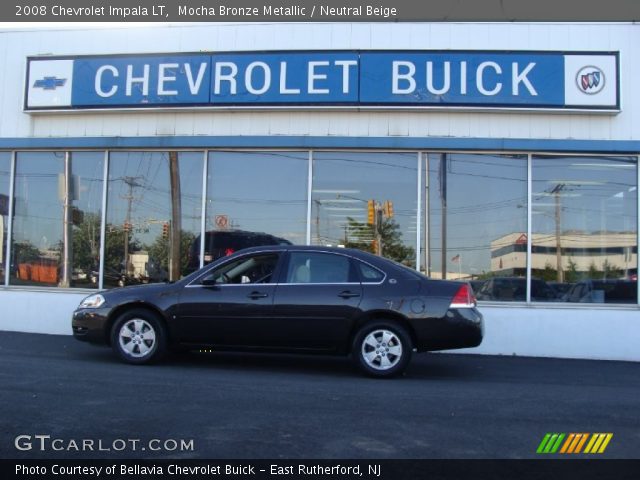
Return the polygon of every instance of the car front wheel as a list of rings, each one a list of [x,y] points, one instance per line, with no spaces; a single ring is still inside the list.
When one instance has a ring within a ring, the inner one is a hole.
[[[138,364],[143,364],[155,361],[162,357],[166,350],[166,341],[165,330],[161,321],[155,313],[142,309],[135,309],[124,312],[114,323],[111,334],[111,341],[112,347],[118,356],[127,363]]]
[[[391,377],[401,374],[406,368],[410,360],[412,351],[412,345],[410,337],[406,330],[401,326],[391,322],[376,322],[365,326],[357,332],[353,345],[352,354],[357,366],[367,374],[376,377]]]

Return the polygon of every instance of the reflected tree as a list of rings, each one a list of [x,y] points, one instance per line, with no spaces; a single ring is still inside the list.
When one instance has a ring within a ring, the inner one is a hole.
[[[411,247],[406,246],[402,241],[402,233],[400,229],[400,225],[392,218],[387,218],[382,220],[379,226],[379,232],[382,243],[382,256],[391,259],[400,263],[410,263],[415,257],[415,250]],[[348,248],[354,248],[372,253],[375,253],[374,244],[372,240],[375,236],[373,226],[366,223],[358,222],[349,216],[348,221],[348,229],[349,235],[344,245]],[[365,239],[363,240],[349,240],[351,239]]]
[[[154,260],[163,269],[168,271],[170,266],[170,240],[159,235],[151,245],[145,247],[149,254],[149,258]],[[189,262],[189,252],[192,244],[197,236],[191,232],[182,230],[180,231],[180,242],[179,269],[180,273],[186,272]],[[173,280],[177,280],[178,277]]]

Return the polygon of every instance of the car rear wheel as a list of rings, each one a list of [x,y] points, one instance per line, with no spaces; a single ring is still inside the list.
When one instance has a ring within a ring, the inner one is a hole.
[[[367,374],[376,377],[392,377],[401,374],[406,368],[410,360],[412,351],[412,345],[410,337],[406,330],[401,326],[392,322],[376,322],[364,326],[357,333],[353,344],[352,353],[356,365]]]
[[[150,363],[161,358],[166,353],[166,338],[164,326],[156,314],[150,311],[142,309],[134,309],[124,312],[114,323],[111,334],[111,345],[118,356],[127,363],[138,364]]]

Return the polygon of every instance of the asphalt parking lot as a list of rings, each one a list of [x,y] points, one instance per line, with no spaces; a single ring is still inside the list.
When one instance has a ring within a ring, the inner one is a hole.
[[[611,432],[614,436],[601,458],[640,458],[640,363],[544,359],[454,354],[416,355],[405,377],[392,380],[378,380],[362,377],[347,359],[224,353],[175,355],[156,366],[131,366],[120,363],[108,348],[91,346],[63,336],[0,332],[0,405],[0,458],[209,458],[259,459],[298,458],[537,458],[536,449],[546,432]],[[184,451],[162,447],[166,440],[185,441],[193,447]],[[122,451],[118,440],[140,440],[133,451],[129,441]],[[81,451],[83,440],[95,441],[93,450]],[[49,435],[44,450],[36,435]],[[153,438],[160,450],[145,448]],[[51,449],[54,439],[61,450]]]

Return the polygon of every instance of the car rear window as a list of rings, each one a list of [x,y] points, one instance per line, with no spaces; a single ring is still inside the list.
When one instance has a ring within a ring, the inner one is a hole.
[[[382,272],[371,266],[362,262],[358,261],[357,264],[362,283],[378,283],[383,281],[385,275]]]

